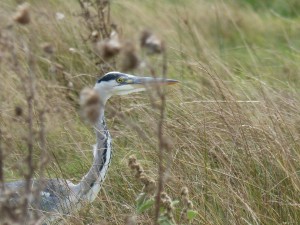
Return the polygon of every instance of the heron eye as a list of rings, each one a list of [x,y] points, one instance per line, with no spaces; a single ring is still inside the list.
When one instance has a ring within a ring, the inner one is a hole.
[[[119,76],[116,80],[117,83],[122,83],[124,80],[124,78],[120,77]]]

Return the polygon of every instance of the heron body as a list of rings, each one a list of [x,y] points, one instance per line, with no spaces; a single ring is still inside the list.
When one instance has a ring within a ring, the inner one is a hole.
[[[118,72],[109,72],[98,80],[94,88],[99,95],[102,104],[101,105],[99,116],[94,126],[96,137],[96,143],[94,146],[94,157],[92,165],[87,173],[78,184],[73,184],[71,181],[62,179],[48,179],[38,180],[32,179],[30,184],[32,188],[37,187],[37,188],[41,187],[39,202],[34,199],[30,199],[34,210],[39,210],[47,215],[47,221],[51,221],[57,217],[54,215],[68,214],[81,208],[83,202],[93,202],[100,190],[107,173],[112,157],[112,139],[105,123],[104,108],[107,101],[112,95],[123,95],[142,91],[146,89],[146,86],[175,84],[177,81],[168,79],[147,77],[138,77],[131,75]],[[25,190],[26,181],[20,180],[22,181],[9,182],[4,184],[4,187],[13,193],[9,203],[13,204],[17,204]]]
[[[83,201],[88,202],[94,201],[101,188],[101,186],[106,176],[111,160],[112,152],[111,137],[105,123],[105,120],[102,109],[102,114],[95,126],[95,130],[97,143],[94,146],[94,159],[91,167],[87,174],[83,177],[79,183],[75,185],[71,181],[57,178],[41,180],[32,180],[30,185],[33,189],[42,187],[38,204],[35,203],[33,198],[31,204],[34,209],[47,214],[47,222],[54,220],[62,214],[68,214],[75,210],[80,209]],[[5,183],[5,188],[14,193],[12,199],[10,199],[10,203],[17,205],[25,189],[26,181],[22,180],[18,181]]]

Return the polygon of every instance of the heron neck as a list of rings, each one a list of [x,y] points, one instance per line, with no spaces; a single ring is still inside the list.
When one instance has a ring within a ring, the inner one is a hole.
[[[100,190],[102,184],[105,178],[110,163],[112,151],[111,146],[111,139],[110,134],[106,126],[104,114],[104,110],[102,108],[100,114],[98,121],[94,126],[96,137],[96,144],[94,147],[94,158],[93,163],[90,169],[87,174],[83,177],[81,181],[78,185],[78,194],[79,199],[83,199],[90,202],[94,200]]]

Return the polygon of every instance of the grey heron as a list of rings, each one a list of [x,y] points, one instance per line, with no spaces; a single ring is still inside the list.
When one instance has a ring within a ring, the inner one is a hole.
[[[100,112],[94,127],[96,138],[96,143],[94,146],[94,159],[91,167],[87,173],[78,184],[73,184],[71,181],[62,179],[48,179],[44,180],[43,187],[40,193],[40,200],[35,209],[50,214],[49,218],[53,214],[68,214],[82,206],[82,202],[90,202],[94,201],[101,188],[110,164],[112,156],[112,139],[106,125],[104,113],[105,105],[108,99],[114,95],[125,95],[130,93],[143,91],[148,87],[150,88],[156,85],[168,85],[177,83],[176,80],[162,78],[144,77],[140,77],[118,72],[109,72],[100,78],[95,84],[94,89],[98,95],[99,94],[101,103]],[[5,183],[4,187],[15,193],[13,196],[12,202],[17,202],[21,197],[22,190],[25,186],[25,181],[22,180],[18,181]],[[39,181],[35,179],[30,181],[32,187],[39,185]]]

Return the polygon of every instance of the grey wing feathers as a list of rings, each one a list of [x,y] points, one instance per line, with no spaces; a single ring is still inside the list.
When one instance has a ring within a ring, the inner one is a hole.
[[[75,201],[71,190],[74,185],[70,181],[66,181],[62,179],[49,179],[41,181],[36,180],[32,180],[30,185],[33,187],[41,187],[40,196],[40,200],[36,209],[46,212],[57,212],[61,213],[66,214],[70,212],[71,204]],[[11,197],[9,201],[12,204],[17,204],[21,196],[25,189],[26,181],[16,181],[12,182],[5,183],[5,188],[11,192]]]

